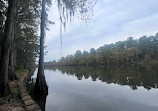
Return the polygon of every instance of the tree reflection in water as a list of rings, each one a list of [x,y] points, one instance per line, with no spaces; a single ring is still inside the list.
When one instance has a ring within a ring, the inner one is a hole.
[[[30,77],[32,76],[30,76],[27,81],[27,89],[32,98],[33,98],[40,107],[42,110],[43,111],[45,111],[46,100],[47,96],[43,95],[40,95],[36,94],[35,96],[34,92],[34,88],[35,82],[36,79],[34,77],[34,79]]]
[[[143,87],[150,91],[151,88],[155,88],[156,90],[158,83],[158,67],[156,66],[142,66],[132,67],[128,66],[116,67],[104,67],[106,66],[92,67],[75,66],[71,66],[55,67],[56,66],[49,68],[46,69],[53,70],[54,72],[57,70],[61,71],[62,74],[66,74],[70,76],[74,76],[79,80],[91,78],[93,82],[94,81],[100,81],[105,82],[108,84],[115,83],[113,84],[118,84],[123,86],[126,85],[131,87],[131,89],[135,90],[139,87]],[[36,101],[40,106],[42,109],[42,111],[45,111],[46,97],[41,97],[38,95],[36,99]],[[30,79],[29,79],[27,83],[28,83],[27,86],[28,90],[32,96],[33,98],[34,96],[33,89],[35,81]]]
[[[76,76],[78,80],[82,80],[83,76],[86,80],[87,79],[90,77],[91,77],[93,81],[100,80],[103,82],[107,82],[105,83],[110,84],[112,83],[122,85],[126,85],[130,86],[134,91],[135,89],[136,91],[137,87],[142,86],[148,90],[149,90],[152,88],[157,88],[158,82],[158,67],[156,66],[147,66],[127,67],[102,67],[104,66],[96,67],[92,67],[74,66],[66,66],[62,67],[54,67],[50,68],[53,70],[58,69],[63,73],[61,74],[74,75]]]

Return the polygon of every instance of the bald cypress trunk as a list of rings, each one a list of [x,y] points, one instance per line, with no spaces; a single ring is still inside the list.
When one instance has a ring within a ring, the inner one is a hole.
[[[17,80],[17,77],[14,69],[15,65],[14,61],[15,62],[14,58],[15,60],[15,53],[14,46],[10,49],[9,58],[9,63],[8,72],[8,76],[9,80],[14,81],[12,80]],[[13,44],[14,44],[14,43],[13,42]]]
[[[13,35],[14,31],[15,22],[16,14],[17,0],[9,0],[8,2],[9,6],[8,8],[7,19],[5,24],[4,37],[2,43],[1,52],[0,67],[0,97],[4,96],[8,96],[9,92],[8,77],[8,71],[9,57],[9,53],[12,43],[12,41],[14,37]]]
[[[3,15],[1,11],[0,12],[0,60],[1,58],[1,51],[2,47],[3,35]]]
[[[38,94],[47,95],[48,93],[48,87],[46,83],[44,72],[44,37],[45,21],[45,10],[46,0],[42,0],[42,6],[41,21],[41,30],[40,45],[40,54],[39,63],[37,77],[35,85],[34,93],[35,91],[35,96]]]

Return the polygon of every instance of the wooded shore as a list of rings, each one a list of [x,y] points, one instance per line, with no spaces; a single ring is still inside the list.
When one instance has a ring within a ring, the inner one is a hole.
[[[34,70],[34,68],[29,71],[28,69],[20,69],[16,71],[18,79],[19,80],[15,80],[9,83],[9,84],[11,91],[12,97],[4,98],[0,98],[0,111],[41,111],[39,106],[37,104],[31,97],[28,93],[26,89],[26,82],[27,78],[33,74]]]

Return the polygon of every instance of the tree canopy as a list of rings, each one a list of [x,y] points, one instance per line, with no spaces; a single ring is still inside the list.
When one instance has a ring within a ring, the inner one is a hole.
[[[116,42],[115,44],[105,44],[105,45],[98,48],[97,49],[91,48],[89,52],[87,51],[83,51],[83,53],[79,50],[73,55],[67,55],[66,57],[62,57],[58,62],[54,63],[49,62],[50,66],[51,64],[54,65],[119,65],[117,66],[124,64],[137,64],[143,62],[153,61],[153,62],[158,60],[158,34],[157,34],[154,36],[145,37],[147,36],[140,37],[139,39],[134,40],[133,37],[130,37],[126,39],[128,40]]]

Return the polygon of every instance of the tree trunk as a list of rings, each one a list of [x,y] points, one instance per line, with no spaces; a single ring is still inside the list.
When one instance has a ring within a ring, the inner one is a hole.
[[[14,58],[15,60],[15,52],[13,46],[10,50],[9,57],[9,62],[8,75],[9,80],[14,81],[12,80],[17,80],[17,77],[14,69],[15,65],[14,60],[15,62]]]
[[[14,30],[14,25],[16,16],[16,12],[17,0],[9,0],[8,2],[9,6],[8,8],[7,19],[5,24],[4,37],[2,44],[1,58],[0,65],[0,90],[1,88],[0,93],[0,97],[4,96],[8,96],[9,92],[8,77],[8,69],[9,57],[9,53],[12,42],[12,40],[14,36],[12,35]]]
[[[42,111],[45,111],[46,99],[47,96],[43,95],[39,95],[37,99],[36,100],[37,103],[40,107]]]
[[[35,85],[35,89],[34,90],[36,96],[38,94],[43,95],[47,95],[48,93],[48,86],[47,86],[44,74],[44,37],[45,21],[45,8],[46,0],[42,0],[42,6],[41,21],[41,30],[40,45],[40,54],[39,63],[37,77]]]
[[[0,60],[1,58],[1,51],[2,47],[3,35],[3,15],[1,11],[0,12]]]

